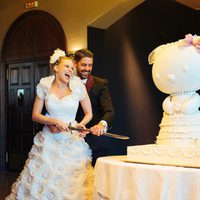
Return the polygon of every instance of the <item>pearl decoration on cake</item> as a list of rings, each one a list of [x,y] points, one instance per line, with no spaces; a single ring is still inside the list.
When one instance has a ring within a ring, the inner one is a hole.
[[[181,92],[176,92],[169,95],[173,97],[174,96],[186,95],[190,96],[195,94],[195,91],[179,91]]]
[[[172,83],[176,82],[175,81],[175,75],[173,74],[169,74],[167,77],[168,81]]]

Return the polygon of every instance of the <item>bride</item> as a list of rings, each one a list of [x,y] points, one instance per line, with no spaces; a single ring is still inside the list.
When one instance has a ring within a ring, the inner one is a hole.
[[[35,136],[33,145],[26,162],[24,168],[19,177],[13,185],[10,195],[6,197],[6,200],[12,200],[16,199],[21,200],[44,200],[48,199],[61,200],[88,200],[92,199],[93,179],[93,170],[91,164],[91,152],[83,137],[85,136],[86,132],[70,132],[69,125],[85,128],[85,125],[92,119],[92,110],[90,101],[84,85],[79,78],[73,75],[73,63],[70,57],[66,57],[65,52],[59,49],[57,49],[51,57],[50,62],[51,69],[54,75],[48,77],[42,78],[37,86],[37,95],[33,107],[32,120],[44,124],[43,130]],[[75,117],[79,103],[80,102],[85,114],[81,122],[77,123]],[[61,131],[55,134],[51,133],[47,125],[54,125]],[[42,111],[44,105],[48,112],[48,116],[43,115]]]

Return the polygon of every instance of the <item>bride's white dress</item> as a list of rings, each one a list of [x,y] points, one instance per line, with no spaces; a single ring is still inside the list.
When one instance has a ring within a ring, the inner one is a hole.
[[[30,152],[24,168],[16,182],[12,186],[12,190],[10,195],[5,199],[10,200],[16,199],[21,200],[88,200],[92,199],[93,179],[93,169],[91,165],[91,152],[88,145],[83,138],[78,135],[78,133],[73,131],[73,135],[69,132],[62,132],[58,134],[53,134],[49,132],[48,127],[44,126],[43,131],[39,132],[34,139],[34,143]],[[79,101],[85,97],[86,91],[85,87],[77,76],[70,81],[71,94],[60,99],[57,98],[50,90],[51,85],[55,77],[51,76],[41,79],[41,80],[37,87],[37,94],[41,99],[45,99],[45,105],[50,117],[56,118],[64,121],[68,123],[76,124],[75,117],[78,107]]]

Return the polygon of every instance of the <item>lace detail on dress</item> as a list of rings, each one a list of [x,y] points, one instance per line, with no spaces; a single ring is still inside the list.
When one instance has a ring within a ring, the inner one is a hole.
[[[39,83],[36,88],[37,96],[39,96],[40,99],[44,100],[51,86],[53,81],[54,81],[55,77],[53,74],[52,76],[46,77],[41,79]]]
[[[88,144],[84,142],[84,139],[70,134],[71,133],[60,133],[63,135],[63,139],[62,143],[58,142],[53,135],[48,133],[47,128],[46,131],[40,132],[35,136],[34,140],[34,144],[29,154],[29,158],[26,162],[24,169],[17,180],[12,186],[12,191],[10,195],[5,200],[32,200],[30,199],[39,200],[46,200],[50,199],[59,200],[92,200],[93,184],[93,169],[91,165],[91,151],[88,146]]]
[[[82,82],[80,78],[76,76],[73,76],[73,77],[70,81],[69,85],[71,90],[72,90],[72,94],[73,98],[74,98],[79,101],[84,99],[86,95],[86,91],[87,93],[85,86]],[[55,78],[55,76],[53,75],[48,77],[42,78],[37,86],[37,96],[43,100],[44,100],[47,95],[52,84]]]

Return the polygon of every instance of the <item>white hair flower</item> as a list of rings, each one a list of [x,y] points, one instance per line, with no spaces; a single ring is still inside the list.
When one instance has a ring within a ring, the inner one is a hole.
[[[50,57],[50,63],[53,64],[61,57],[66,56],[65,52],[62,50],[58,48],[59,49],[54,50],[54,54],[51,56]]]

